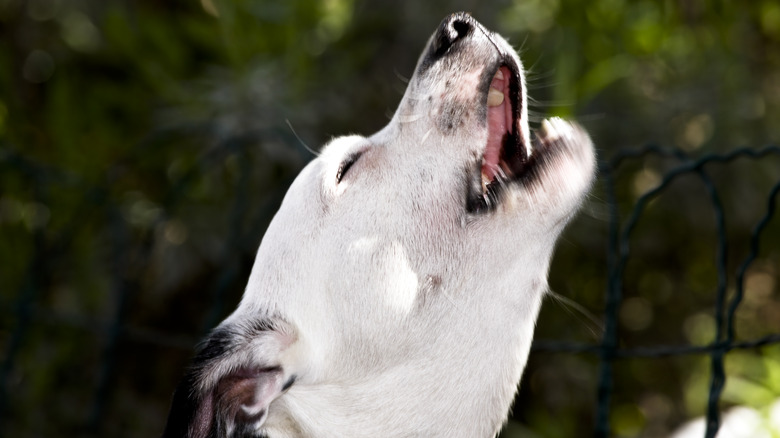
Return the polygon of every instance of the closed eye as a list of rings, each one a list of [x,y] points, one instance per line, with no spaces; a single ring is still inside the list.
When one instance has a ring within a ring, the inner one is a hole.
[[[336,176],[336,184],[340,183],[350,169],[360,157],[364,151],[359,151],[349,155],[343,160],[339,166]]]

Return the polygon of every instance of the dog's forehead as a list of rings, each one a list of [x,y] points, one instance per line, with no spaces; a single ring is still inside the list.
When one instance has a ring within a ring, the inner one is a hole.
[[[345,136],[334,138],[323,147],[318,159],[322,160],[331,164],[340,160],[346,155],[352,152],[355,152],[362,148],[369,146],[372,142],[368,139],[359,135],[348,135],[350,136]]]

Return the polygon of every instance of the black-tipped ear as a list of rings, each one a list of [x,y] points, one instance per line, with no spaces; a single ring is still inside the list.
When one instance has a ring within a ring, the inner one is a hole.
[[[199,394],[197,387],[197,373],[195,369],[191,369],[184,377],[175,390],[169,414],[162,438],[199,438],[216,437],[213,429],[214,417],[214,402],[212,393]]]
[[[169,414],[163,434],[163,438],[205,438],[215,436],[212,432],[214,421],[214,403],[212,390],[203,391],[200,382],[203,376],[203,371],[207,369],[222,358],[228,356],[237,340],[234,331],[224,328],[216,328],[198,347],[197,353],[183,378],[175,390]]]
[[[267,418],[269,405],[293,384],[295,376],[285,377],[284,369],[276,362],[280,348],[285,348],[284,334],[269,324],[257,324],[250,326],[223,326],[213,331],[199,349],[190,367],[175,391],[168,419],[162,438],[213,438],[249,436],[255,434]],[[262,357],[267,363],[245,363],[247,357]]]

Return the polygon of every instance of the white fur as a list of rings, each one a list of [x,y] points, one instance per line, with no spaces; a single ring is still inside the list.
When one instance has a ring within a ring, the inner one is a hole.
[[[470,164],[483,155],[488,129],[476,116],[462,115],[460,125],[445,133],[441,127],[442,114],[455,102],[476,102],[477,82],[485,69],[496,68],[496,51],[485,51],[483,64],[459,64],[456,56],[414,76],[392,121],[381,131],[369,137],[351,136],[334,139],[296,178],[263,239],[242,302],[222,327],[264,317],[282,321],[288,333],[272,342],[254,342],[240,362],[282,367],[285,376],[296,376],[295,385],[272,402],[262,429],[269,437],[489,437],[496,434],[505,419],[527,359],[540,302],[547,288],[547,272],[556,239],[581,202],[594,176],[594,154],[588,137],[580,128],[557,119],[545,123],[547,138],[565,141],[566,150],[543,164],[531,184],[512,183],[502,202],[492,211],[472,215],[465,210],[465,179]],[[338,184],[335,176],[344,158],[359,150],[364,153]],[[204,381],[214,381],[236,364],[204,369]],[[526,142],[530,139],[523,92],[520,128]],[[517,55],[501,37],[490,35],[504,51]]]

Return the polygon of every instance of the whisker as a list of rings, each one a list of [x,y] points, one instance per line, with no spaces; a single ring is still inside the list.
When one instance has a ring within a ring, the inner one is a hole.
[[[401,73],[394,69],[393,72],[398,79],[405,84],[407,84],[410,82],[410,78],[403,75]]]
[[[410,123],[415,122],[419,120],[425,116],[422,114],[402,114],[398,116],[399,118],[399,123]]]
[[[429,94],[419,93],[410,93],[407,97],[412,100],[418,100],[418,101],[422,100],[426,100],[429,96]]]
[[[293,127],[289,119],[285,119],[285,121],[292,132],[296,138],[305,149],[316,157],[320,157],[320,153],[309,147],[301,138],[297,133]]]
[[[496,183],[500,185],[502,190],[506,190],[509,188],[507,183],[510,179],[501,166],[497,164],[492,164],[488,167],[495,172],[495,179]]]
[[[432,131],[433,128],[429,128],[426,132],[422,138],[420,142],[420,144],[424,144],[426,141],[428,137]]]
[[[599,339],[604,330],[604,326],[602,322],[583,306],[575,301],[555,292],[548,288],[546,296],[548,296],[561,305],[568,313],[576,318],[585,325],[586,328],[595,339]],[[586,318],[584,320],[577,315]]]
[[[443,287],[440,291],[441,295],[445,297],[450,304],[462,315],[460,316],[465,316],[467,315],[465,311],[458,305],[452,297],[450,297],[446,290]]]

